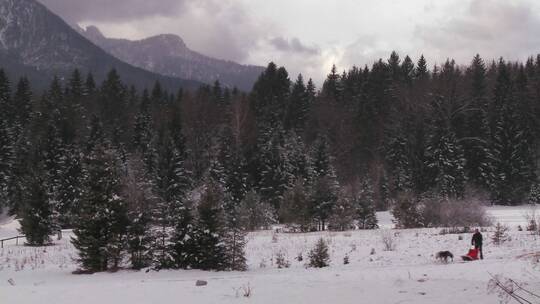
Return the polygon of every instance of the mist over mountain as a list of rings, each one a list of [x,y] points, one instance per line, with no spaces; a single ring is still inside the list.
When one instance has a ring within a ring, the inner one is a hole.
[[[248,65],[242,65],[234,62],[212,58],[189,49],[181,37],[171,34],[163,34],[140,40],[106,38],[96,26],[90,26],[85,29],[79,28],[80,33],[88,39],[115,57],[130,64],[159,74],[193,80],[211,84],[217,80],[227,87],[236,87],[247,91],[251,89],[256,79],[264,71],[263,67]]]

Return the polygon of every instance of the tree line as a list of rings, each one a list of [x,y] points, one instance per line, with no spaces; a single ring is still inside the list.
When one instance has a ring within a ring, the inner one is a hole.
[[[30,82],[23,78],[12,88],[6,74],[0,71],[0,201],[19,217],[29,243],[37,245],[47,243],[52,232],[60,228],[75,228],[74,245],[79,249],[82,268],[99,271],[117,267],[127,254],[134,267],[222,269],[245,269],[244,247],[246,231],[269,227],[272,223],[284,223],[299,231],[363,229],[377,228],[375,210],[395,209],[395,214],[403,214],[434,196],[446,201],[478,197],[487,202],[510,205],[537,200],[540,118],[540,56],[525,63],[500,61],[487,64],[477,55],[467,67],[459,67],[452,59],[430,69],[422,55],[416,64],[407,56],[402,60],[394,51],[388,60],[379,60],[370,67],[353,68],[340,74],[334,66],[320,89],[300,75],[292,82],[285,68],[270,63],[249,93],[223,87],[217,82],[194,91],[166,92],[158,83],[150,90],[127,86],[113,69],[99,86],[90,74],[83,76],[76,70],[68,80],[55,79],[45,93],[33,96]]]

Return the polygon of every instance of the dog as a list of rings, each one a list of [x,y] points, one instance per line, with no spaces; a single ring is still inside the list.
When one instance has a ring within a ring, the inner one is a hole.
[[[448,263],[448,259],[451,259],[452,263],[453,261],[454,255],[449,251],[441,251],[436,254],[436,259],[442,262],[447,263]]]

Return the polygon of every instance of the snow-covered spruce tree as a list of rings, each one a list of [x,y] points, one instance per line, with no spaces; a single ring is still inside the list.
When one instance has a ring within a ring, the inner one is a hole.
[[[17,88],[13,98],[13,104],[16,105],[17,119],[18,123],[20,127],[24,127],[29,122],[32,109],[32,94],[30,86],[30,83],[26,77],[22,77],[17,84]]]
[[[322,237],[317,242],[314,248],[309,251],[308,258],[309,258],[308,267],[319,268],[328,267],[330,262],[329,250],[328,246],[326,242]]]
[[[82,162],[80,152],[76,146],[64,150],[62,171],[57,190],[57,199],[58,199],[56,208],[58,213],[58,223],[61,228],[72,228],[75,219],[75,215],[82,193]]]
[[[391,174],[392,180],[391,189],[396,193],[398,192],[411,190],[413,185],[412,178],[412,169],[408,157],[407,139],[398,132],[400,131],[395,131],[393,132],[389,132],[389,140],[385,150],[386,159],[391,169]],[[392,133],[399,133],[396,135]]]
[[[171,243],[172,255],[175,267],[181,269],[196,268],[197,266],[199,254],[198,250],[197,235],[198,231],[196,225],[196,221],[193,215],[193,203],[185,198],[183,201],[177,201],[173,209],[172,214],[173,229],[171,237]]]
[[[207,270],[224,270],[228,268],[227,257],[227,249],[223,238],[225,226],[225,219],[222,205],[224,198],[223,190],[216,181],[208,180],[197,207],[197,217],[195,239],[196,250],[195,263],[192,268]]]
[[[186,167],[184,161],[185,155],[185,151],[179,151],[177,145],[169,145],[161,149],[165,151],[165,155],[160,154],[160,162],[159,187],[161,190],[161,196],[167,203],[170,212],[169,217],[171,227],[169,248],[174,267],[179,268],[188,268],[193,266],[197,254],[196,250],[195,237],[196,233],[192,202],[188,198],[188,194],[192,187],[193,182],[191,173]]]
[[[75,236],[71,241],[78,251],[79,256],[78,260],[83,270],[92,272],[103,271],[117,268],[122,258],[126,245],[127,228],[129,223],[126,204],[121,195],[121,185],[117,165],[117,159],[106,140],[94,138],[91,149],[86,156],[84,162],[84,189],[79,208],[74,232]],[[98,130],[92,130],[90,134],[99,134]],[[93,126],[102,128],[99,122]]]
[[[12,198],[9,187],[14,177],[12,173],[16,158],[15,157],[15,139],[11,127],[9,126],[7,118],[0,114],[0,205],[4,204],[11,207],[15,204],[11,200]]]
[[[513,112],[510,106],[504,106],[496,125],[491,152],[491,159],[490,164],[494,173],[491,182],[491,189],[494,202],[501,204],[517,204],[522,203],[531,184],[533,179],[531,168],[533,168],[531,156],[527,142],[522,136],[524,134],[517,123],[518,117]]]
[[[232,202],[236,207],[242,201],[248,191],[249,177],[246,169],[247,167],[247,162],[242,152],[242,148],[235,142],[232,131],[230,126],[226,125],[219,136],[219,150],[217,154],[217,160],[222,167],[222,175],[218,180],[223,180],[223,185],[226,192],[228,192]]]
[[[356,210],[356,217],[358,229],[374,229],[378,228],[378,224],[375,207],[375,202],[373,196],[373,190],[369,179],[365,179],[360,183],[358,191],[353,193],[353,205]]]
[[[336,203],[339,198],[339,186],[335,176],[331,174],[331,176],[318,177],[311,187],[311,192],[309,198],[310,202],[309,206],[312,217],[318,222],[319,230],[325,230],[326,225],[330,216],[331,216]]]
[[[313,217],[319,224],[319,230],[324,230],[327,222],[338,199],[339,186],[333,165],[331,163],[331,159],[327,138],[323,136],[318,138],[314,146],[312,154],[314,180],[311,187],[310,202],[310,211]]]
[[[67,151],[54,120],[49,120],[47,123],[45,132],[40,152],[43,160],[43,166],[47,187],[48,185],[47,193],[51,205],[53,209],[53,217],[54,229],[60,229],[60,209],[64,203],[69,204],[69,202],[61,202],[61,187],[63,186],[63,182],[68,182],[65,179],[68,172],[66,164],[67,158]]]
[[[301,136],[300,136],[294,131],[289,131],[285,138],[284,147],[286,155],[292,171],[290,173],[294,179],[302,181],[305,185],[309,185],[311,181],[313,176],[310,156]]]
[[[133,145],[136,151],[141,155],[145,165],[147,174],[154,174],[156,169],[157,153],[155,146],[155,139],[151,113],[151,102],[148,95],[148,91],[145,90],[142,97],[139,112],[136,116],[133,128]]]
[[[7,182],[7,188],[4,192],[0,193],[0,197],[4,197],[4,199],[0,198],[8,208],[8,212],[13,215],[19,214],[20,208],[25,200],[24,195],[26,194],[27,184],[26,179],[29,172],[34,169],[34,164],[37,160],[39,158],[36,152],[32,147],[32,143],[28,140],[30,132],[29,128],[26,128],[19,136],[14,148],[14,156],[11,168],[11,175]],[[5,165],[10,163],[9,160],[1,163]]]
[[[540,184],[538,183],[536,183],[532,185],[529,193],[528,200],[529,204],[538,205],[540,205]]]
[[[490,188],[494,202],[500,204],[519,204],[523,202],[535,178],[534,173],[534,160],[531,140],[529,135],[531,130],[525,125],[527,120],[520,111],[520,104],[525,97],[519,82],[514,83],[508,65],[501,59],[497,66],[498,72],[494,92],[494,112],[491,118],[491,132],[490,167],[492,174],[490,184]]]
[[[392,207],[391,212],[395,220],[396,228],[419,228],[423,226],[423,221],[421,213],[421,210],[419,210],[419,203],[417,198],[411,193],[403,192],[398,195]]]
[[[308,92],[302,75],[300,74],[295,82],[292,87],[291,93],[289,97],[289,105],[288,110],[286,114],[284,126],[286,130],[294,130],[299,133],[303,132],[308,116],[309,110],[311,103],[310,97]]]
[[[260,143],[261,148],[259,173],[260,177],[258,186],[258,190],[263,200],[269,203],[277,210],[279,210],[283,195],[287,189],[291,187],[294,182],[294,177],[292,174],[293,169],[287,155],[286,150],[282,144],[282,132],[276,131],[274,135],[265,142]]]
[[[447,107],[442,100],[438,99],[431,104],[434,112],[432,133],[429,138],[427,150],[427,167],[431,169],[435,178],[434,183],[435,189],[441,196],[449,198],[458,198],[463,196],[465,188],[466,177],[465,172],[465,160],[463,154],[463,149],[457,141],[455,133],[451,129],[449,125],[450,120]]]
[[[488,119],[487,115],[488,111],[488,103],[486,85],[486,68],[484,62],[478,53],[473,59],[471,65],[467,71],[472,80],[469,85],[467,98],[469,99],[470,108],[465,115],[465,135],[467,140],[463,141],[464,154],[466,161],[466,169],[469,179],[478,186],[485,187],[488,185],[489,177],[489,140],[488,142],[489,134]]]
[[[508,239],[508,235],[507,233],[509,229],[509,228],[499,222],[494,226],[495,230],[491,238],[493,242],[495,245],[499,245],[507,241]]]
[[[154,242],[151,223],[152,217],[151,206],[154,200],[155,202],[152,185],[146,180],[144,172],[144,165],[139,157],[135,156],[131,156],[127,161],[124,169],[121,175],[122,188],[122,192],[127,208],[127,214],[129,221],[127,229],[127,249],[129,253],[132,268],[139,269],[150,266],[152,262],[153,254],[152,246]]]
[[[236,271],[243,271],[247,270],[247,264],[245,255],[246,237],[247,233],[243,224],[245,220],[241,218],[241,214],[239,209],[237,206],[226,214],[224,235],[223,236],[223,242],[225,246],[226,259],[225,263],[226,265],[226,269]]]
[[[50,236],[54,231],[53,206],[50,201],[47,189],[47,184],[38,168],[34,168],[28,175],[26,179],[27,187],[24,197],[24,201],[19,214],[21,227],[20,232],[25,235],[28,245],[35,246],[40,246],[47,245],[50,241]]]

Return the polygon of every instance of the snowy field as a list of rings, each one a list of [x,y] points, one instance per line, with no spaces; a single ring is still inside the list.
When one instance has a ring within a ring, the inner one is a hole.
[[[470,244],[470,234],[464,234],[461,241],[456,234],[439,236],[440,229],[390,230],[396,241],[396,251],[383,251],[382,230],[299,234],[276,233],[267,231],[250,234],[247,249],[249,272],[162,271],[138,272],[126,270],[115,273],[102,273],[90,275],[73,275],[75,252],[69,241],[69,234],[53,246],[36,248],[16,246],[14,241],[6,243],[0,251],[0,303],[89,304],[102,303],[107,304],[134,303],[163,304],[182,303],[276,303],[283,304],[318,303],[499,303],[498,295],[487,292],[490,274],[500,274],[527,285],[528,290],[540,291],[540,268],[532,263],[531,253],[540,252],[540,239],[527,232],[519,232],[516,227],[525,224],[523,208],[510,208],[494,207],[488,211],[494,219],[512,227],[510,233],[511,240],[499,246],[492,245],[489,239],[491,232],[485,232],[485,260],[466,263],[456,260],[447,264],[437,263],[434,258],[434,253],[441,250],[449,250],[457,256],[465,254]],[[332,261],[331,266],[323,269],[308,269],[304,267],[308,251],[320,236],[328,240]],[[0,238],[17,235],[17,223],[3,218],[0,222]],[[292,265],[286,269],[277,269],[274,256],[281,251]],[[381,227],[391,227],[391,216],[387,213],[379,213]],[[195,287],[196,280],[207,280],[208,286]],[[251,288],[251,297],[243,297],[247,288]],[[350,264],[343,265],[345,255],[349,256]],[[301,263],[295,259],[301,253],[304,259]]]

